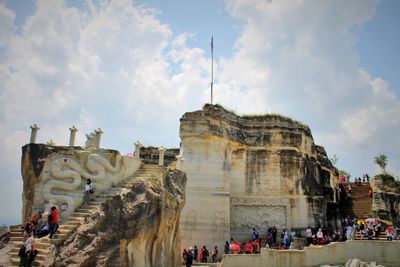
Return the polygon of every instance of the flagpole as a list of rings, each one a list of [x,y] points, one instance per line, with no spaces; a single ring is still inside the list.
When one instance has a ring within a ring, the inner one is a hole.
[[[211,64],[211,104],[213,104],[213,36],[212,34],[211,43],[211,55],[212,59]]]

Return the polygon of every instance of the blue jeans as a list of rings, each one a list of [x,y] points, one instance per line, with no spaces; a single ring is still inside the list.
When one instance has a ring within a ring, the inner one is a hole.
[[[58,224],[56,223],[50,223],[49,228],[50,234],[49,238],[52,238],[53,236],[56,232],[58,228]]]

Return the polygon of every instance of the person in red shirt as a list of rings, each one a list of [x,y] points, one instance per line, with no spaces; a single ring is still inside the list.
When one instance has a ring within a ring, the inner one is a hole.
[[[254,254],[258,254],[260,250],[260,244],[257,238],[256,240],[254,240],[252,244],[253,248],[253,252]]]
[[[251,245],[250,241],[246,241],[245,245],[244,246],[245,254],[251,254],[253,249],[252,244]]]
[[[240,244],[238,240],[235,240],[233,250],[234,254],[239,254],[239,253],[241,249]]]
[[[49,226],[50,234],[49,238],[51,239],[56,232],[57,232],[59,226],[58,223],[58,219],[57,214],[58,216],[58,211],[57,207],[53,206],[51,209],[51,212],[48,219],[49,219]]]

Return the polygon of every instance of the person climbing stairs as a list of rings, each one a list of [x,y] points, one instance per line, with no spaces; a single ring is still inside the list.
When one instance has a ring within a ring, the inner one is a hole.
[[[361,185],[353,183],[349,183],[351,184],[351,190],[350,197],[348,194],[348,198],[344,210],[344,216],[347,217],[347,216],[361,218],[365,218],[369,217],[372,205],[372,199],[368,193],[371,188],[369,183],[362,183]],[[347,189],[347,184],[346,187]]]
[[[61,222],[58,230],[52,239],[47,238],[49,237],[35,238],[36,247],[39,253],[35,259],[35,266],[42,266],[45,261],[52,253],[52,249],[62,246],[64,241],[90,216],[96,213],[101,208],[101,204],[104,203],[115,195],[120,193],[130,187],[135,180],[139,178],[146,178],[155,177],[162,182],[166,171],[165,168],[157,165],[145,164],[132,176],[127,178],[116,186],[102,192],[93,194],[90,205],[82,206],[76,209],[65,222]],[[18,266],[20,259],[18,252],[23,243],[23,225],[14,225],[10,227],[10,243],[15,246],[9,251],[10,266]]]

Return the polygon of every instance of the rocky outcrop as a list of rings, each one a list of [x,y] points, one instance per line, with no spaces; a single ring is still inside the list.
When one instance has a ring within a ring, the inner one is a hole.
[[[86,223],[78,227],[73,235],[66,241],[56,262],[56,266],[142,266],[146,267],[165,266],[180,266],[179,244],[180,240],[179,229],[179,216],[185,202],[186,175],[182,171],[172,170],[165,175],[162,184],[157,178],[139,179],[135,180],[130,189],[116,195],[111,199],[104,203],[99,211],[86,220]]]
[[[385,174],[381,174],[373,177],[372,181],[373,195],[373,201],[372,210],[382,219],[387,223],[391,223],[396,226],[400,226],[400,182],[395,180],[391,175]]]
[[[370,263],[364,262],[358,259],[350,259],[352,260],[348,260],[345,264],[345,267],[385,267],[385,266],[377,264],[375,263],[377,262],[372,262]],[[329,267],[331,266],[327,266],[325,267]]]
[[[328,214],[327,205],[336,202],[335,188],[337,181],[337,171],[329,160],[323,147],[315,145],[310,128],[305,124],[283,116],[274,114],[255,116],[239,116],[218,105],[206,104],[202,110],[185,113],[180,121],[181,153],[177,166],[188,174],[187,202],[181,217],[182,226],[183,246],[203,245],[223,247],[224,242],[232,237],[243,240],[249,237],[254,226],[264,237],[269,226],[276,225],[280,231],[285,228],[301,230],[311,224],[317,225],[335,221],[335,211]]]
[[[10,233],[9,229],[0,227],[0,249],[3,249],[9,241],[10,239]]]

